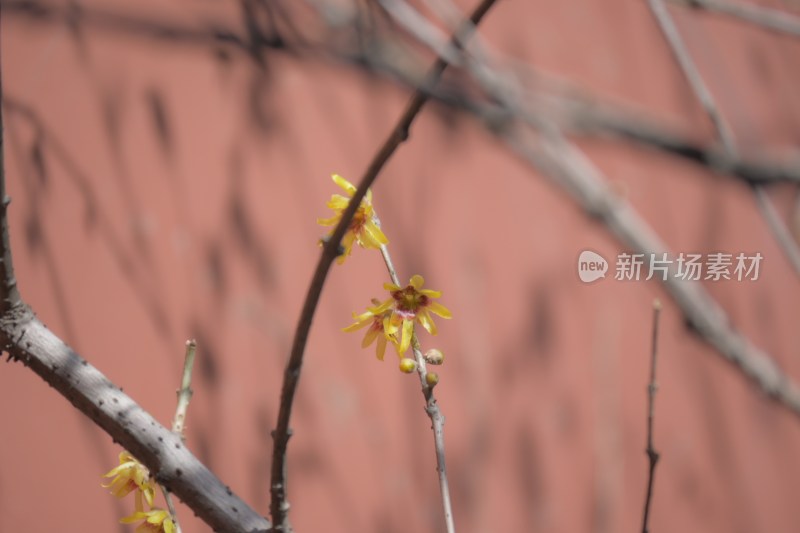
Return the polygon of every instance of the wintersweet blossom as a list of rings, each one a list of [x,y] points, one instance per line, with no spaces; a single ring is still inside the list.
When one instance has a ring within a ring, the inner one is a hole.
[[[377,219],[372,204],[372,193],[369,189],[355,213],[349,227],[342,240],[344,252],[337,260],[339,264],[343,263],[346,257],[350,255],[354,243],[358,243],[361,247],[379,249],[384,245],[388,244],[388,240],[377,223]],[[337,174],[333,174],[331,179],[347,193],[350,199],[335,193],[326,205],[334,211],[334,215],[330,218],[317,220],[317,223],[323,226],[331,226],[335,228],[328,234],[329,238],[333,233],[356,190],[355,186]]]
[[[406,287],[401,287],[392,283],[385,283],[384,288],[390,292],[391,298],[371,309],[372,314],[385,316],[383,323],[383,329],[386,337],[395,336],[400,331],[399,353],[404,353],[410,345],[415,322],[421,324],[430,334],[437,335],[437,329],[430,313],[433,313],[443,318],[448,319],[452,318],[451,312],[445,307],[432,299],[441,297],[441,292],[422,288],[424,284],[424,278],[419,275],[414,275]]]
[[[124,451],[119,454],[119,465],[108,472],[102,477],[113,477],[112,481],[103,487],[111,488],[111,493],[118,498],[122,498],[136,489],[136,507],[137,511],[142,511],[142,506],[141,497],[143,496],[149,506],[153,505],[155,493],[155,482],[150,476],[149,470],[128,452]]]
[[[133,523],[143,521],[136,529],[136,533],[176,533],[177,530],[174,522],[169,512],[158,507],[146,512],[142,511],[137,511],[133,514],[120,520],[121,523]]]
[[[387,342],[391,342],[397,349],[398,341],[396,334],[387,334],[385,331],[385,325],[391,316],[391,311],[375,313],[375,307],[369,307],[365,313],[359,314],[353,313],[353,318],[355,322],[351,325],[343,329],[344,332],[350,332],[358,330],[366,326],[369,326],[362,341],[362,348],[366,348],[377,340],[376,347],[376,356],[381,362],[384,358]],[[381,303],[377,300],[373,300],[374,306]]]

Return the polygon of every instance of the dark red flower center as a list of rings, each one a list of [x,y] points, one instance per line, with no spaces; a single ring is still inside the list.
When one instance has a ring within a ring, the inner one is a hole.
[[[392,296],[396,302],[396,311],[402,316],[408,315],[412,319],[419,309],[428,305],[428,297],[416,290],[411,284],[403,289],[392,292]]]
[[[366,217],[363,208],[358,208],[352,219],[350,224],[349,229],[355,233],[360,233],[362,229],[366,222]]]

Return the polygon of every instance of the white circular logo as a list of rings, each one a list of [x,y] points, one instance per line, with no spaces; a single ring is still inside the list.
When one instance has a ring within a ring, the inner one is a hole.
[[[608,269],[608,262],[600,255],[590,250],[583,250],[578,259],[578,274],[581,281],[585,283],[590,283],[604,277]]]

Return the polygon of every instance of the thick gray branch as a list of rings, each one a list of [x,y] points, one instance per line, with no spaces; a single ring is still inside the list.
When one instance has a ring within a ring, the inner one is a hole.
[[[268,531],[270,523],[253,510],[229,489],[188,450],[177,435],[159,423],[108,379],[43,325],[24,304],[15,307],[0,319],[0,342],[10,358],[21,362],[30,368],[144,464],[155,474],[157,480],[178,496],[203,520],[215,530],[230,533],[251,533]]]

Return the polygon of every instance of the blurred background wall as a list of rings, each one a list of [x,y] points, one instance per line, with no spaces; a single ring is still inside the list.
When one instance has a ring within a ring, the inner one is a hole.
[[[330,215],[325,203],[337,189],[328,176],[335,171],[356,182],[395,121],[411,91],[381,76],[297,45],[300,34],[324,42],[326,35],[312,9],[294,4],[217,1],[1,0],[0,30],[6,161],[14,258],[21,292],[44,322],[164,424],[172,420],[185,340],[196,337],[199,348],[187,434],[189,448],[253,507],[267,514],[271,444],[281,378],[303,297],[319,254],[317,218]],[[457,527],[460,531],[619,532],[639,529],[646,485],[645,424],[652,299],[664,302],[654,438],[662,457],[656,475],[651,531],[792,532],[800,525],[800,420],[765,397],[687,329],[681,315],[657,281],[579,281],[576,268],[579,252],[591,248],[611,261],[625,249],[560,190],[527,167],[476,121],[437,104],[422,114],[372,190],[401,280],[421,273],[455,315],[422,343],[447,353],[437,392],[446,420],[447,451]],[[332,269],[313,324],[296,405],[289,456],[291,519],[296,531],[443,531],[430,426],[416,379],[399,373],[393,354],[380,363],[371,349],[360,349],[361,335],[340,332],[372,297],[382,298],[386,274],[378,253],[357,248],[345,264]],[[580,144],[676,253],[759,252],[764,256],[758,281],[705,282],[738,329],[771,354],[788,374],[800,379],[799,281],[758,211],[749,186],[662,154],[615,141],[587,140]],[[498,2],[481,25],[482,36],[498,51],[563,78],[600,97],[633,106],[710,142],[715,136],[643,0]],[[117,520],[132,511],[132,502],[115,500],[99,485],[121,449],[20,363],[0,367],[0,531],[131,531]],[[800,140],[800,42],[737,21],[672,6],[670,10],[743,151],[796,148]],[[790,225],[797,215],[797,187],[779,185],[768,190],[780,214]],[[184,532],[209,530],[182,506]],[[790,1],[758,3],[799,13]],[[258,30],[273,40],[247,41]]]

